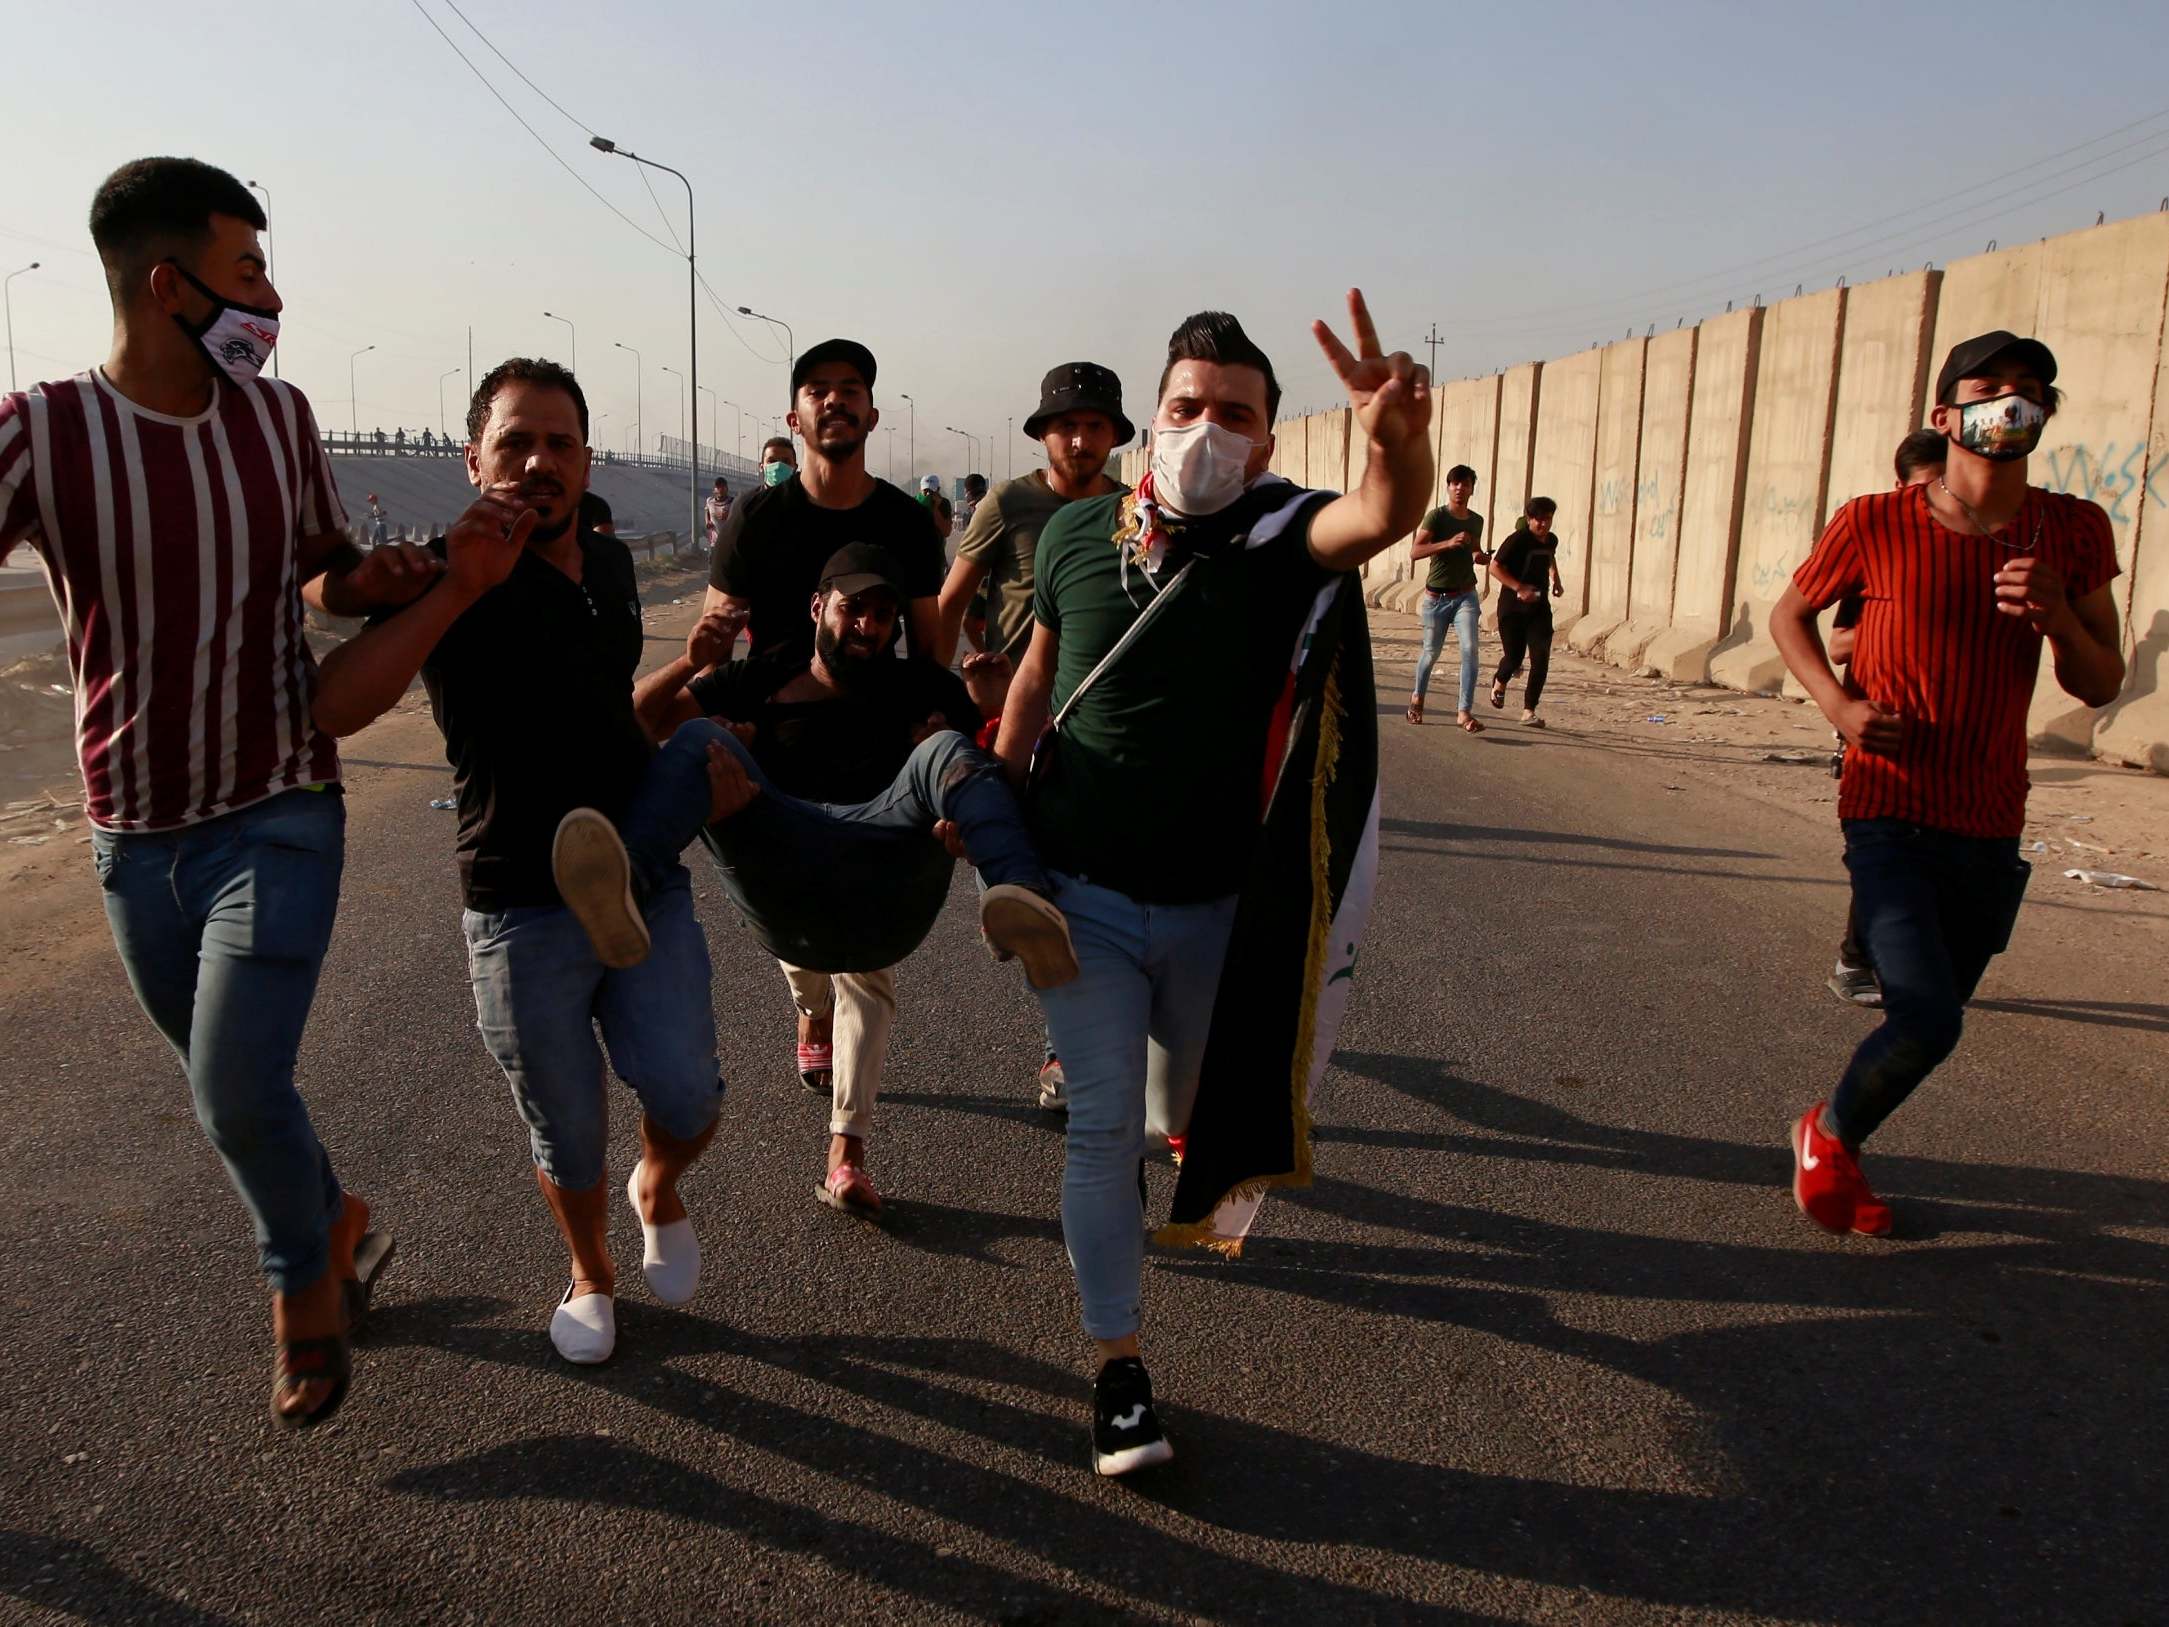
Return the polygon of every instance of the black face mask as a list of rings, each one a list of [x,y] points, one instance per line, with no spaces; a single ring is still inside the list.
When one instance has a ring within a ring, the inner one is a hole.
[[[277,341],[280,322],[276,311],[238,304],[216,293],[176,261],[168,259],[167,263],[212,304],[211,314],[201,322],[193,322],[174,312],[175,323],[205,350],[214,366],[235,382],[244,383],[256,378],[269,358]]]

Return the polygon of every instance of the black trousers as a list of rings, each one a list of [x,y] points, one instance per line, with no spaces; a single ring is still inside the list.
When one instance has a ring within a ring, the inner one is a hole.
[[[1553,625],[1547,604],[1541,614],[1514,614],[1502,605],[1496,618],[1502,654],[1494,681],[1498,686],[1508,684],[1520,670],[1526,655],[1529,673],[1524,695],[1524,707],[1533,711],[1539,704],[1546,679],[1553,639]]]

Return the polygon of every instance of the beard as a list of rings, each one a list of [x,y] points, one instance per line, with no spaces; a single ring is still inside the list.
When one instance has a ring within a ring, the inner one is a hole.
[[[816,628],[815,643],[818,656],[836,682],[847,690],[862,687],[876,671],[875,664],[885,652],[854,638],[848,639],[823,620]]]
[[[1104,471],[1111,454],[1056,452],[1049,450],[1049,465],[1067,484],[1078,487],[1090,486]]]
[[[827,458],[840,461],[848,458],[863,446],[867,437],[862,423],[848,414],[831,414],[817,422],[813,443]]]

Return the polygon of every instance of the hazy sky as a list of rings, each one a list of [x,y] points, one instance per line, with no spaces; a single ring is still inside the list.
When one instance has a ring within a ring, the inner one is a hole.
[[[839,332],[870,344],[900,481],[913,394],[919,468],[962,472],[960,427],[993,441],[993,474],[1009,471],[1005,419],[1029,415],[1045,368],[1075,358],[1114,365],[1142,423],[1174,322],[1208,304],[1234,310],[1280,366],[1291,412],[1338,398],[1305,327],[1361,283],[1389,342],[1414,350],[1436,321],[1442,376],[1480,372],[1794,290],[1883,274],[2156,208],[2169,191],[2169,11],[2156,4],[1489,5],[1204,3],[1113,9],[832,1],[823,7],[456,0],[476,29],[580,122],[688,173],[698,191],[700,268],[718,295],[790,321],[800,347]],[[443,0],[351,0],[250,8],[0,0],[0,88],[16,140],[0,189],[0,269],[46,262],[12,284],[17,370],[23,381],[73,372],[103,357],[110,316],[83,222],[96,183],[119,162],[153,152],[197,155],[271,189],[277,280],[288,305],[281,366],[333,428],[349,422],[348,354],[356,348],[360,427],[436,424],[439,374],[474,360],[566,352],[569,315],[601,445],[623,448],[635,414],[633,345],[643,352],[646,437],[678,432],[687,344],[685,261],[609,213],[486,91],[423,17],[433,17],[575,172],[656,237],[671,235],[632,164],[589,150],[584,131],[520,82]],[[786,407],[781,338],[757,323],[731,328],[701,299],[700,378],[753,414]],[[683,232],[683,189],[657,175],[662,211]],[[456,424],[466,380],[442,383]],[[722,409],[720,442],[735,445],[738,414]]]

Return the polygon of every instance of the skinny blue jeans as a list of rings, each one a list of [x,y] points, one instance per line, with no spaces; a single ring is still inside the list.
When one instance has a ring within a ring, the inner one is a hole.
[[[1146,1235],[1139,1174],[1149,1135],[1183,1134],[1187,1127],[1237,901],[1233,896],[1199,904],[1154,905],[1058,872],[1054,900],[1068,918],[1081,975],[1060,988],[1039,991],[1051,1045],[1062,1059],[1069,1103],[1061,1209],[1064,1238],[1081,1297],[1084,1332],[1094,1339],[1115,1340],[1137,1332],[1141,1322],[1141,1278]]]
[[[345,799],[334,789],[287,791],[248,808],[172,832],[92,834],[92,853],[115,943],[139,1004],[174,1050],[188,1078],[195,1114],[250,1215],[264,1273],[279,1293],[298,1292],[318,1279],[329,1264],[329,1233],[342,1205],[342,1191],[294,1083],[297,1054],[334,924],[343,867]]]
[[[1420,603],[1421,643],[1414,676],[1413,695],[1420,700],[1426,696],[1433,668],[1443,649],[1449,623],[1456,631],[1460,659],[1458,711],[1473,711],[1479,668],[1480,597],[1474,590],[1444,594],[1426,590]]]

